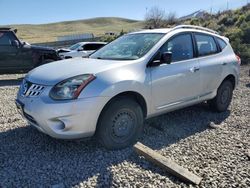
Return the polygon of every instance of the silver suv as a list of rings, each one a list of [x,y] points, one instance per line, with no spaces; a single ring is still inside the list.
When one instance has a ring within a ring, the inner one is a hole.
[[[216,32],[205,28],[194,26],[183,25],[170,29],[162,29],[148,30],[126,34],[97,51],[88,58],[78,58],[59,61],[36,68],[27,75],[20,87],[16,102],[18,108],[28,122],[42,132],[55,138],[66,139],[73,139],[96,135],[102,144],[109,149],[117,149],[126,147],[135,142],[143,128],[144,119],[159,115],[164,113],[206,101],[211,105],[212,109],[221,112],[227,110],[232,98],[233,91],[238,84],[239,74],[240,58],[236,56],[226,37],[221,36]]]

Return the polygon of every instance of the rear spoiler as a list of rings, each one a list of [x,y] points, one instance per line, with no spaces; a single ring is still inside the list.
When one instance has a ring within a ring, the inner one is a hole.
[[[228,37],[227,37],[223,36],[223,39],[227,41],[229,44],[230,40]]]

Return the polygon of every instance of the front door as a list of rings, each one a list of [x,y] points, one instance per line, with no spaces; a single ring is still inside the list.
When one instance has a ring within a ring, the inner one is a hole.
[[[172,38],[165,43],[160,50],[160,52],[172,52],[172,60],[171,64],[163,64],[159,66],[155,67],[151,67],[152,91],[152,104],[155,112],[159,112],[178,105],[184,104],[188,102],[193,101],[197,99],[200,93],[200,81],[199,64],[198,60],[194,59],[194,55],[192,35],[188,33],[180,34]]]
[[[13,39],[12,39],[11,35],[7,32],[0,32],[0,70],[10,70],[14,69],[20,62],[22,60],[18,58],[18,51],[19,51],[17,47],[12,44]]]

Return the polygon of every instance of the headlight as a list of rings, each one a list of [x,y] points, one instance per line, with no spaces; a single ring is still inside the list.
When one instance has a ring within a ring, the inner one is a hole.
[[[70,78],[63,81],[54,86],[50,92],[50,96],[52,99],[59,100],[65,100],[76,99],[84,88],[92,81],[96,78],[94,75],[90,74],[83,74],[85,75],[81,75]]]

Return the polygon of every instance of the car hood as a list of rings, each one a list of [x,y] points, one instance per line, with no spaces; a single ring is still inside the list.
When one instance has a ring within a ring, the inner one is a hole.
[[[104,60],[85,58],[83,58],[79,57],[81,58],[76,58],[58,61],[43,65],[36,68],[31,71],[27,74],[26,79],[27,80],[33,83],[44,85],[54,85],[68,78],[83,74],[95,74],[108,70],[112,68],[116,68],[124,65],[125,64],[129,64],[125,61]]]
[[[30,45],[30,48],[35,51],[44,51],[51,52],[55,52],[55,49],[50,47],[39,46],[35,45]]]
[[[71,52],[71,50],[66,48],[60,48],[62,49],[58,49],[57,52],[60,53]]]

